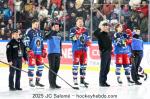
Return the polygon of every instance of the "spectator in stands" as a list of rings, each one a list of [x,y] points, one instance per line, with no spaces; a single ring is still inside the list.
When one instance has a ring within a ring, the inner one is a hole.
[[[37,6],[33,6],[33,9],[31,13],[29,14],[32,14],[33,19],[38,19],[38,13],[39,15],[38,8]]]
[[[8,29],[12,30],[14,27],[12,19],[10,19],[8,20],[7,29]]]
[[[102,12],[105,16],[106,14],[107,20],[110,16],[110,15],[112,12],[114,8],[114,6],[115,5],[111,4],[110,0],[106,0],[105,4],[103,5]]]
[[[87,14],[87,16],[85,20],[85,26],[89,31],[90,29],[90,27],[91,19],[89,14]]]
[[[8,5],[10,8],[13,13],[14,11],[14,1],[16,0],[8,0]]]
[[[64,5],[61,5],[61,9],[59,11],[59,17],[63,17],[64,15]]]
[[[66,23],[66,30],[69,31],[70,29],[71,28],[75,26],[76,22],[76,13],[73,13],[73,12],[69,15],[68,13],[69,18],[67,22]],[[69,39],[69,34],[68,37]]]
[[[2,21],[0,24],[0,28],[2,28],[6,27],[5,23]]]
[[[98,12],[95,12],[93,15],[93,20],[92,18],[93,22],[93,30],[95,31],[99,25],[100,21],[103,20],[101,16],[100,16]]]
[[[20,0],[16,0],[15,2],[14,0],[14,4],[16,13],[16,18],[17,22],[20,21],[21,17],[20,19],[21,14],[20,16],[22,9],[23,11],[23,8],[24,6],[22,1]]]
[[[34,6],[35,6],[33,1],[31,0],[30,2],[25,4],[24,12],[25,11],[26,12],[30,12],[28,13],[32,12]]]
[[[112,34],[115,33],[115,26],[118,24],[119,20],[118,22],[118,17],[116,13],[112,13],[110,19],[110,32],[112,32]]]
[[[48,11],[45,6],[42,6],[39,12],[39,16],[41,16],[42,15],[45,19],[47,17],[48,13]]]
[[[61,6],[62,0],[51,0],[51,1],[54,5],[55,3],[57,7],[60,8]]]
[[[58,22],[59,18],[59,12],[58,11],[54,11],[53,17],[52,18],[54,22]]]
[[[143,38],[144,42],[147,38],[148,36],[148,19],[145,15],[144,13],[146,13],[142,11],[144,10],[139,10],[139,15],[140,19],[139,22],[139,26],[141,30],[141,34]]]
[[[44,30],[44,25],[46,21],[46,18],[42,15],[39,16],[40,24],[40,29],[43,30]]]
[[[116,13],[118,16],[120,14],[121,8],[119,5],[120,4],[115,4],[114,6],[113,13]]]
[[[123,20],[127,22],[128,21],[130,16],[131,16],[131,13],[128,5],[126,3],[124,6],[123,4],[121,11],[121,15],[124,16],[125,20]]]
[[[122,24],[123,30],[124,32],[128,27],[128,26],[125,20],[125,17],[124,16],[120,16],[120,23]]]
[[[22,23],[20,22],[21,23],[16,23],[16,28],[22,30],[23,28],[22,27]]]
[[[49,14],[47,18],[46,19],[46,20],[44,24],[44,27],[45,31],[49,31],[51,27],[52,21],[52,19]]]
[[[70,16],[71,14],[72,13],[76,13],[77,11],[73,2],[69,2],[67,6],[66,5],[67,12]]]
[[[138,27],[138,18],[136,16],[132,15],[131,16],[129,19],[128,23],[127,23],[129,28],[130,28],[132,31],[134,27]]]
[[[4,0],[0,0],[0,7],[2,7],[4,3]]]
[[[5,28],[1,28],[0,31],[0,40],[7,40],[8,39],[5,33]]]
[[[50,5],[49,11],[48,9],[50,15],[52,16],[50,17],[53,17],[54,11],[58,11],[60,9],[58,9],[56,4],[54,2],[51,7]]]
[[[148,5],[146,1],[147,0],[142,0],[141,5],[140,9],[139,7],[138,10],[142,10],[142,11],[147,18],[148,16]]]
[[[6,24],[8,20],[11,19],[12,15],[12,12],[6,3],[5,2],[3,11],[4,19],[4,20]]]

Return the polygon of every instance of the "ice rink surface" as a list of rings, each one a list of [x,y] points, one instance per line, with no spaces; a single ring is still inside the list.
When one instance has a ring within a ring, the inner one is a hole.
[[[110,72],[108,76],[108,83],[112,86],[108,87],[99,87],[99,72],[97,72],[87,71],[86,81],[89,82],[89,86],[88,88],[80,87],[80,90],[77,90],[73,89],[61,80],[62,79],[57,78],[57,84],[61,86],[63,88],[59,89],[53,89],[49,88],[48,77],[48,71],[49,70],[45,69],[44,70],[43,76],[41,82],[46,85],[45,86],[44,88],[34,87],[36,88],[30,88],[28,85],[28,78],[26,73],[22,72],[21,84],[21,88],[23,88],[23,91],[9,91],[8,84],[8,76],[9,72],[8,68],[0,68],[0,99],[149,99],[150,95],[150,80],[148,77],[147,81],[140,80],[143,82],[141,86],[133,85],[128,85],[126,78],[122,72],[123,85],[118,85],[116,79],[115,73],[114,72]],[[61,70],[60,72],[59,70],[59,75],[65,79],[65,80],[71,84],[73,84],[72,79],[72,72],[68,70]]]

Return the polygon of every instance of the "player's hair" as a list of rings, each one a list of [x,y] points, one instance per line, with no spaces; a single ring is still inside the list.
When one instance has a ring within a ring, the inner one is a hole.
[[[38,21],[40,20],[34,19],[32,20],[32,24],[36,22],[40,22]]]
[[[115,26],[115,31],[118,32],[117,28],[122,25],[119,23]]]
[[[13,29],[11,32],[11,34],[18,33],[18,29]]]
[[[132,29],[139,30],[140,30],[140,27],[135,27]]]
[[[81,20],[83,20],[83,17],[78,17],[77,16],[76,21]]]

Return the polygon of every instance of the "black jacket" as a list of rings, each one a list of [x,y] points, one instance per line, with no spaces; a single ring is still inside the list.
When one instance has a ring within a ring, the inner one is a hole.
[[[100,29],[98,29],[94,32],[94,36],[98,39],[98,43],[100,51],[103,51],[101,52],[106,51],[111,51],[112,49],[112,40],[110,35],[106,32],[101,32]]]
[[[21,40],[18,40],[18,41],[14,39],[13,39],[9,41],[6,47],[6,53],[8,62],[10,62],[16,59],[21,58],[23,57],[26,61],[27,60],[27,56],[24,44],[23,43]]]

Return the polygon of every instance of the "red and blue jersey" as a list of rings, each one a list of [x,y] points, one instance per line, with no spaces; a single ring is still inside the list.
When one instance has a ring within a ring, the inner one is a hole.
[[[86,28],[83,27],[83,28],[74,27],[70,29],[70,36],[69,34],[70,39],[72,42],[72,51],[73,53],[78,50],[85,50],[86,52],[87,48],[87,44],[86,44],[90,39],[89,35],[88,37],[88,32]]]
[[[114,53],[117,54],[128,54],[129,52],[129,47],[126,41],[128,40],[126,39],[129,39],[127,34],[125,33],[115,33],[114,36]]]

